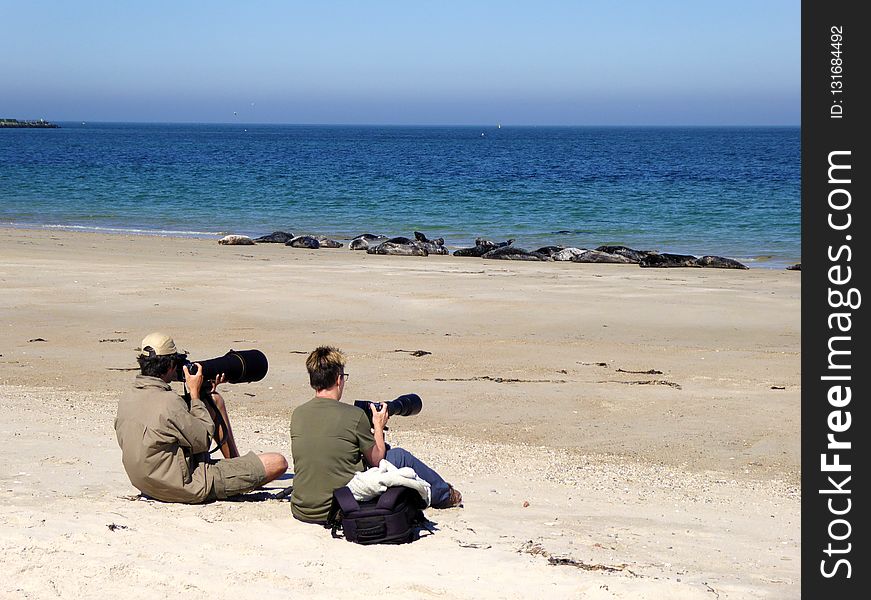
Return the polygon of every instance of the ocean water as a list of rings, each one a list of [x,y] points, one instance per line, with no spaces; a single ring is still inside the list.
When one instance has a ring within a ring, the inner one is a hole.
[[[479,235],[500,241],[515,237],[515,245],[530,250],[550,244],[591,248],[604,244],[622,244],[638,249],[736,258],[754,267],[780,268],[800,260],[800,129],[796,127],[761,128],[557,127],[420,127],[61,123],[61,129],[0,129],[0,226],[67,228],[101,231],[215,237],[230,233],[258,236],[279,230],[348,239],[367,232],[411,237],[414,230],[445,239],[449,247],[470,246]]]

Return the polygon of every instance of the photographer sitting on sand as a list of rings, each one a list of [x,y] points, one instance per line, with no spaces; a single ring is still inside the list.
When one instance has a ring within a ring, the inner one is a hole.
[[[295,471],[291,505],[293,516],[302,521],[322,524],[326,523],[334,490],[349,483],[356,473],[364,470],[363,459],[367,466],[378,466],[381,460],[385,459],[396,467],[411,467],[419,477],[430,484],[433,508],[450,508],[462,504],[461,494],[425,464],[406,450],[387,446],[384,440],[384,429],[389,417],[385,402],[378,411],[371,403],[372,423],[361,408],[340,402],[348,376],[345,372],[345,358],[342,352],[332,347],[322,346],[313,351],[306,360],[311,386],[315,391],[315,397],[293,411],[291,422],[292,453]]]
[[[131,483],[145,495],[167,502],[199,503],[222,499],[253,490],[282,475],[288,467],[285,457],[277,453],[256,454],[252,452],[240,457],[236,447],[223,398],[217,392],[217,385],[226,380],[223,373],[207,383],[207,390],[203,391],[203,368],[197,363],[196,374],[191,374],[187,364],[187,354],[177,352],[173,339],[164,333],[152,333],[143,340],[138,358],[141,374],[137,375],[133,387],[120,399],[115,426],[117,439],[122,451],[122,461]],[[176,379],[181,365],[189,394],[189,406],[185,398],[172,391],[170,383]],[[212,460],[209,455],[209,448],[216,431],[216,422],[223,425],[217,428],[224,460]]]

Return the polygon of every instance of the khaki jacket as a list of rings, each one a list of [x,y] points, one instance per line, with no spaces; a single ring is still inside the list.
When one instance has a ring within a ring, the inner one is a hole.
[[[213,477],[207,463],[209,446],[215,430],[215,426],[202,400],[192,400],[189,410],[184,399],[173,391],[170,385],[159,378],[137,375],[133,388],[120,399],[115,425],[117,439],[122,451],[122,461],[132,485],[147,495],[166,502],[198,503],[205,501],[213,490]]]

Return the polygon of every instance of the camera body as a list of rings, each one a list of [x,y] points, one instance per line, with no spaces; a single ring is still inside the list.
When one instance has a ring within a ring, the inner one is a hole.
[[[375,410],[381,410],[383,404],[386,404],[388,415],[411,416],[418,414],[422,408],[422,399],[416,394],[404,394],[391,401],[383,402],[372,402],[364,400],[355,401],[354,405],[364,411],[369,419],[370,423],[372,422],[372,414],[369,409],[369,404],[374,405]]]
[[[194,361],[201,365],[203,369],[203,379],[208,380],[213,380],[221,373],[225,374],[227,383],[244,383],[262,380],[268,370],[268,362],[266,357],[260,350],[247,350],[239,351],[231,350],[222,357],[198,361]],[[188,361],[177,367],[176,380],[185,381],[183,366],[187,366],[190,374],[196,374],[197,368],[192,361]]]

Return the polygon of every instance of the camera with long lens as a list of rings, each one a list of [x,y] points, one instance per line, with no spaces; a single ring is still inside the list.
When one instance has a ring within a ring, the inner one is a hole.
[[[404,394],[391,401],[386,402],[387,411],[389,416],[397,415],[402,416],[412,416],[418,414],[422,408],[422,399],[416,394]],[[372,414],[368,406],[372,404],[376,410],[381,410],[382,403],[363,400],[354,401],[355,406],[363,410],[366,414],[371,424],[372,420]]]
[[[236,351],[232,349],[223,356],[211,359],[196,361],[188,361],[178,366],[176,376],[179,381],[185,381],[183,366],[187,366],[191,374],[197,374],[197,368],[193,362],[199,363],[202,367],[204,380],[213,380],[219,375],[223,373],[228,383],[245,383],[258,381],[264,378],[268,370],[268,362],[266,357],[261,351],[254,349],[250,350]]]

